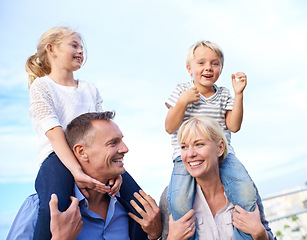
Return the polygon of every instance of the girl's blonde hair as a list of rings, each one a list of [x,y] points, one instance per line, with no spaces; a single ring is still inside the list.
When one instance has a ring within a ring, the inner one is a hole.
[[[31,56],[27,59],[25,67],[28,74],[28,84],[30,88],[30,86],[36,78],[51,74],[51,67],[47,56],[46,47],[47,44],[51,44],[57,47],[61,42],[63,38],[70,35],[75,34],[80,38],[82,43],[84,52],[86,53],[84,41],[80,33],[75,32],[72,28],[62,26],[58,26],[50,29],[45,32],[41,37],[37,46],[37,52]],[[83,65],[86,62],[84,61]]]
[[[206,117],[194,117],[184,122],[180,128],[178,134],[178,140],[180,144],[184,142],[189,138],[195,136],[197,132],[198,133],[202,134],[204,137],[217,143],[221,142],[222,140],[225,144],[225,149],[223,155],[219,157],[219,163],[221,163],[225,158],[227,154],[227,143],[225,135],[222,129],[218,123],[213,119]]]
[[[187,57],[186,61],[186,65],[189,66],[194,58],[195,50],[199,47],[206,47],[214,51],[218,56],[220,60],[221,65],[221,69],[223,69],[224,61],[224,55],[222,49],[215,43],[208,41],[198,41],[190,47]]]

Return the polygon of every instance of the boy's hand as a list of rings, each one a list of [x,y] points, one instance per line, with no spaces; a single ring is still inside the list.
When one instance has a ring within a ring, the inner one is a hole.
[[[191,104],[190,103],[199,101],[200,97],[200,94],[196,87],[191,87],[191,88],[184,92],[180,95],[179,100],[187,104]]]
[[[85,189],[92,189],[98,192],[105,193],[110,193],[111,188],[108,186],[95,179],[94,179],[82,172],[79,173],[74,175],[74,178],[76,183],[83,195],[87,198],[89,198],[89,195],[87,190]]]
[[[122,179],[121,175],[120,174],[117,178],[109,180],[109,185],[112,186],[110,191],[109,194],[113,197],[119,192],[122,182],[123,182]]]
[[[242,72],[239,72],[235,74],[232,74],[232,83],[235,94],[239,94],[243,93],[243,91],[245,88],[247,84],[247,79],[246,75]]]

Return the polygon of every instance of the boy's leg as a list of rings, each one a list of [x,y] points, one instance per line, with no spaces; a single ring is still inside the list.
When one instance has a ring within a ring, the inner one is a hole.
[[[194,178],[191,176],[185,168],[181,159],[181,155],[174,160],[174,166],[172,174],[167,193],[167,202],[168,200],[170,214],[172,214],[174,220],[176,221],[188,212],[192,207],[195,195],[195,187],[196,187]]]
[[[256,190],[254,184],[247,171],[241,162],[237,158],[233,153],[229,153],[223,162],[220,166],[220,174],[223,185],[227,198],[231,201],[233,205],[239,205],[243,208],[248,211],[254,211],[255,206],[257,198],[256,195]]]
[[[35,182],[35,187],[40,199],[39,204],[39,209],[37,221],[35,228],[33,240],[51,240],[50,223],[50,213],[49,204],[50,198],[53,193],[57,194],[59,200],[58,205],[60,211],[65,211],[69,207],[70,203],[70,197],[73,193],[73,189],[74,181],[73,177],[69,171],[62,163],[58,158],[55,153],[51,153],[42,164],[41,166]]]
[[[256,191],[254,184],[248,173],[242,163],[238,160],[234,154],[230,153],[229,152],[223,162],[220,166],[220,174],[223,185],[227,198],[231,201],[233,205],[238,205],[250,212],[254,211],[257,198]],[[244,233],[238,229],[234,228],[234,240],[252,239],[251,235]]]

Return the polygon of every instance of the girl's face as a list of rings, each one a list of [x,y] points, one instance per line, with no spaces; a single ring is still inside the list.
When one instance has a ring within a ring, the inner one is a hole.
[[[221,69],[222,69],[219,57],[218,57],[217,53],[210,49],[211,48],[201,46],[201,47],[196,48],[194,54],[194,58],[191,62],[190,65],[187,65],[187,69],[191,76],[194,81],[195,86],[198,87],[207,87],[211,88],[213,84],[217,81],[221,73]]]
[[[221,140],[219,144],[211,140],[200,134],[197,130],[195,133],[188,137],[185,141],[181,143],[181,156],[185,167],[192,177],[203,179],[210,177],[216,174],[219,176],[219,168],[218,159],[223,153],[225,148],[225,144]]]
[[[75,71],[79,69],[82,65],[84,59],[83,52],[83,47],[82,42],[79,36],[75,34],[73,34],[68,36],[64,37],[59,45],[55,46],[54,51],[55,55],[55,59],[58,67],[65,69],[69,71]]]

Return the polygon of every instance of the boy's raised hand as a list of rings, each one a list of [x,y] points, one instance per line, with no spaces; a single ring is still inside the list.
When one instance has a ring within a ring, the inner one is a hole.
[[[179,100],[187,104],[191,104],[190,103],[199,101],[200,97],[200,94],[196,87],[194,87],[196,86],[192,87],[186,91],[181,94],[179,98]]]
[[[232,83],[235,94],[239,94],[243,93],[244,90],[247,84],[247,79],[246,75],[242,72],[239,72],[235,74],[232,74]]]

